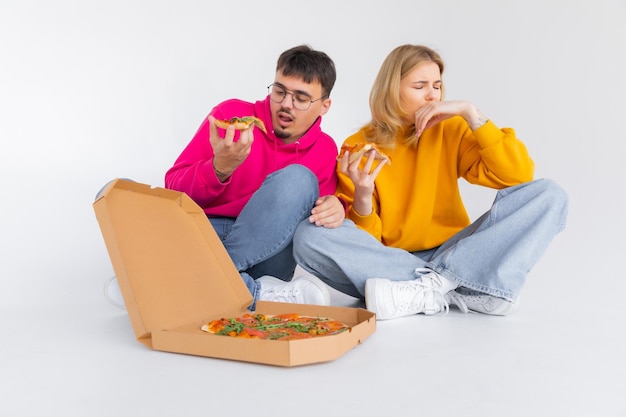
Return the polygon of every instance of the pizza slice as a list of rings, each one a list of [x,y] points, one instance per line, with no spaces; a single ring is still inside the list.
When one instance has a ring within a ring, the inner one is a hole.
[[[354,145],[348,145],[344,144],[341,148],[340,153],[338,157],[339,160],[344,156],[345,152],[349,152],[349,163],[356,161],[367,155],[368,152],[373,151],[375,152],[375,160],[385,161],[389,164],[391,164],[391,158],[382,151],[375,143],[367,142],[362,143],[358,143]]]
[[[220,128],[227,129],[232,124],[236,130],[243,130],[248,129],[251,125],[255,125],[265,133],[267,133],[266,128],[262,120],[254,116],[247,116],[243,117],[234,117],[229,120],[225,120],[215,119],[215,125]]]

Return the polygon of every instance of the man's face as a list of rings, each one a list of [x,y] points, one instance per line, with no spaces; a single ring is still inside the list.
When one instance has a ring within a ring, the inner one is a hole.
[[[286,143],[291,143],[296,141],[305,134],[317,118],[327,113],[331,103],[330,97],[322,99],[322,85],[318,82],[306,83],[299,77],[285,76],[279,71],[276,75],[274,82],[274,87],[271,87],[270,97],[274,98],[270,102],[270,107],[274,133]],[[282,98],[282,102],[275,102],[275,98]],[[300,110],[296,107],[305,108],[310,105],[307,110]]]

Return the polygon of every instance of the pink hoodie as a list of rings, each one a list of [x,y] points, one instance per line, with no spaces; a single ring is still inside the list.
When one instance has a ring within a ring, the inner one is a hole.
[[[321,130],[321,116],[297,142],[285,144],[273,134],[269,97],[264,100],[251,103],[235,99],[227,100],[214,107],[210,114],[216,118],[228,120],[233,117],[255,116],[262,120],[269,131],[266,135],[256,126],[254,130],[254,139],[250,154],[225,183],[220,183],[215,174],[212,163],[213,151],[209,140],[210,132],[208,118],[204,120],[194,137],[165,175],[165,187],[186,193],[212,217],[237,217],[254,192],[259,188],[267,175],[288,165],[296,163],[307,166],[319,179],[320,196],[335,194],[337,179],[335,168],[338,151],[335,141]],[[224,136],[224,129],[217,130]],[[239,137],[236,131],[235,141]]]

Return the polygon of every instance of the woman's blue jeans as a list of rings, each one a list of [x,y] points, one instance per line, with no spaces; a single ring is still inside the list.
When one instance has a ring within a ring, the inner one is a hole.
[[[568,207],[568,196],[554,181],[542,179],[499,190],[491,209],[481,217],[437,248],[411,253],[405,250],[386,246],[347,219],[340,228],[330,229],[316,227],[306,222],[301,223],[294,238],[294,256],[299,265],[339,291],[363,299],[366,280],[370,278],[385,278],[398,281],[416,279],[415,269],[426,267],[457,283],[460,287],[513,301],[517,299],[525,281],[526,276],[542,255],[555,235],[565,227]]]

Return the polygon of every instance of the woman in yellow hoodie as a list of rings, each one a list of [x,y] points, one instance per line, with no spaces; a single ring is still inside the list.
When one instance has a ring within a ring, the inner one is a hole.
[[[422,45],[402,45],[393,50],[382,64],[370,94],[371,121],[344,141],[344,145],[373,142],[389,156],[388,162],[375,159],[374,151],[350,163],[347,151],[339,161],[337,169],[339,176],[337,196],[347,203],[346,221],[341,227],[333,229],[319,228],[306,221],[299,226],[294,239],[294,255],[300,265],[337,290],[365,300],[367,308],[375,312],[378,319],[388,319],[421,313],[428,315],[447,311],[451,303],[464,312],[473,311],[487,314],[506,315],[513,311],[528,272],[544,252],[554,236],[564,228],[567,216],[568,196],[554,181],[545,179],[533,180],[534,164],[525,147],[511,128],[499,128],[468,101],[443,101],[443,77],[444,63],[437,52]],[[490,210],[471,224],[461,198],[458,179],[499,190]]]

